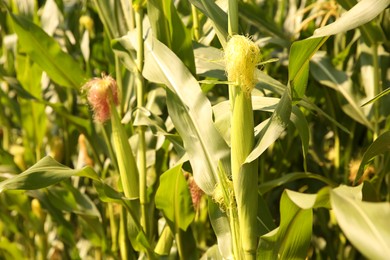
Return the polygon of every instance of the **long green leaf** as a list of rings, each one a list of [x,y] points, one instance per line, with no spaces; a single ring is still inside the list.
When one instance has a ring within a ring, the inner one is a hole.
[[[191,31],[184,26],[183,22],[180,18],[172,0],[149,0],[147,5],[148,9],[148,15],[155,37],[167,46],[178,56],[191,72],[195,76],[195,68],[194,55],[192,45],[192,38]]]
[[[307,156],[309,149],[310,134],[309,125],[303,113],[297,106],[293,106],[292,108],[292,112],[290,118],[291,122],[293,123],[297,130],[300,137],[302,143],[302,147],[304,163],[304,170],[307,171]]]
[[[221,44],[223,47],[226,43],[228,34],[228,27],[227,29],[228,22],[228,18],[226,12],[223,11],[214,1],[202,0],[190,0],[191,3],[195,6],[203,13],[213,22],[214,28]]]
[[[150,37],[146,40],[145,66],[143,73],[144,77],[151,81],[167,85],[167,104],[169,114],[176,128],[183,140],[184,146],[189,157],[196,183],[206,194],[211,195],[217,183],[218,177],[218,163],[221,162],[226,173],[229,174],[230,170],[230,149],[213,124],[211,104],[203,94],[198,83],[185,66],[170,49],[157,40]],[[217,216],[211,216],[211,222],[218,225],[214,222],[223,223],[224,230],[214,229],[218,239],[220,248],[222,255],[231,255],[231,241],[226,239],[230,234],[227,216],[223,214],[218,214],[219,209],[215,209]]]
[[[386,202],[379,203],[367,202],[361,202],[361,190],[363,185],[356,187],[341,186],[331,191],[331,203],[338,223],[346,236],[359,251],[369,259],[387,259],[390,254],[390,231],[389,227],[390,211],[390,203]]]
[[[282,196],[280,204],[280,212],[281,218],[280,227],[261,237],[258,250],[258,259],[306,259],[307,253],[310,243],[312,228],[313,213],[311,207],[305,208],[301,208],[292,201],[288,192],[286,190]]]
[[[386,95],[390,94],[390,87],[384,90],[373,98],[361,105],[362,107],[372,103],[376,102],[381,98]]]
[[[194,219],[195,214],[188,186],[183,174],[182,169],[182,165],[180,164],[172,168],[167,171],[160,176],[160,184],[157,190],[155,198],[156,207],[164,212],[165,217],[174,223],[179,228],[185,231]],[[178,233],[178,230],[173,231]]]
[[[19,100],[21,116],[20,122],[25,132],[23,138],[25,150],[25,158],[30,154],[33,155],[30,159],[34,158],[34,160],[30,160],[27,158],[26,161],[32,163],[41,158],[41,154],[43,151],[42,143],[46,132],[47,118],[44,105],[37,102],[35,100],[21,99]],[[35,97],[42,97],[41,77],[42,73],[42,69],[27,56],[17,55],[17,71],[19,71],[17,78],[25,90]]]
[[[89,167],[85,167],[82,169],[75,170],[65,166],[57,162],[49,156],[45,157],[30,168],[22,173],[4,181],[0,183],[0,192],[5,190],[16,189],[28,190],[44,188],[57,183],[63,180],[72,176],[83,176],[98,180],[99,178],[93,169]]]
[[[86,194],[82,193],[77,189],[70,185],[66,185],[66,188],[60,187],[51,187],[47,189],[47,197],[51,203],[59,209],[63,211],[72,212],[80,215],[84,215],[98,218],[101,222],[101,216],[98,210],[95,205],[91,200]]]
[[[121,1],[104,1],[94,0],[94,3],[100,18],[108,35],[111,40],[115,38],[125,34],[130,28],[130,24],[129,19],[123,11],[126,10],[127,14],[131,14],[130,10],[128,10],[122,6],[123,2]]]
[[[232,239],[231,231],[229,221],[227,217],[225,212],[222,212],[219,206],[210,198],[208,202],[208,210],[212,226],[217,238],[219,250],[224,259],[232,259],[233,256]]]
[[[210,195],[213,191],[218,178],[218,161],[222,161],[227,165],[226,160],[229,160],[229,148],[216,129],[212,120],[212,111],[210,103],[202,92],[198,83],[188,70],[172,51],[156,39],[149,37],[146,41],[146,57],[143,75],[150,81],[164,84],[168,87],[167,92],[167,102],[169,113],[176,128],[182,138],[192,166],[195,180],[199,187],[206,193]],[[225,172],[230,172],[228,165]]]
[[[367,23],[373,19],[381,13],[390,4],[390,0],[378,0],[374,1],[370,0],[363,0],[359,2],[347,12],[345,13],[337,20],[335,22],[321,28],[316,29],[314,33],[314,37],[320,37],[332,35],[350,30],[358,27]]]
[[[321,37],[319,38],[310,38],[303,40],[294,42],[291,47],[290,51],[289,60],[288,73],[289,71],[289,81],[290,87],[292,91],[292,96],[293,100],[297,99],[301,99],[305,94],[308,76],[309,70],[309,62],[311,58],[315,53],[324,43],[327,39],[327,37]]]
[[[269,181],[266,182],[259,185],[259,191],[262,195],[268,192],[277,187],[287,184],[287,183],[302,179],[315,179],[327,184],[331,186],[336,186],[336,183],[320,175],[312,173],[296,172],[292,173],[290,173],[283,176],[279,178]]]
[[[357,5],[345,14],[338,20],[332,24],[316,30],[314,35],[307,39],[293,43],[290,50],[289,65],[288,69],[289,71],[289,83],[292,90],[292,95],[293,99],[299,99],[303,97],[305,92],[308,77],[309,61],[314,54],[325,42],[330,36],[347,30],[353,29],[373,19],[388,6],[390,0],[381,0],[374,4],[373,5],[371,0],[363,0]]]
[[[291,96],[289,90],[287,89],[281,98],[275,110],[270,119],[265,126],[260,132],[258,136],[258,142],[252,152],[248,156],[245,161],[245,163],[251,162],[258,158],[267,148],[276,141],[288,125],[292,108],[291,101]]]
[[[313,58],[311,64],[311,72],[315,79],[324,85],[330,87],[335,90],[344,97],[348,105],[341,106],[346,114],[347,114],[352,118],[362,124],[372,129],[372,125],[367,118],[363,110],[356,99],[354,91],[352,87],[352,82],[347,74],[341,71],[335,69],[331,63],[330,59],[328,58],[322,52],[316,54]]]
[[[27,53],[32,59],[35,62],[46,72],[53,81],[60,85],[77,89],[80,87],[85,78],[84,74],[79,65],[70,55],[62,51],[60,46],[54,39],[48,35],[39,27],[24,17],[11,14],[10,15],[13,22],[15,31],[17,33],[19,41],[23,51]]]
[[[369,46],[376,43],[386,41],[386,36],[383,31],[379,23],[378,24],[375,20],[371,20],[375,17],[369,17],[368,13],[369,14],[371,11],[374,16],[376,11],[377,12],[380,10],[372,10],[382,6],[376,4],[371,6],[368,12],[364,6],[365,5],[357,6],[358,2],[357,0],[338,0],[338,2],[344,9],[352,11],[352,8],[356,7],[355,14],[349,15],[349,19],[345,19],[344,22],[352,24],[354,23],[354,19],[362,17],[366,19],[371,21],[364,24],[359,27],[362,37],[365,43]]]

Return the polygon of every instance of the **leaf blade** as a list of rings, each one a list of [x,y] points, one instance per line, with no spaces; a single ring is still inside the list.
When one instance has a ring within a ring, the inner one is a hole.
[[[48,74],[50,78],[58,84],[67,87],[78,89],[83,81],[85,80],[85,76],[78,63],[68,54],[62,51],[58,43],[48,35],[39,27],[24,17],[15,15],[10,13],[10,16],[13,22],[15,31],[18,35],[19,41],[25,52]]]

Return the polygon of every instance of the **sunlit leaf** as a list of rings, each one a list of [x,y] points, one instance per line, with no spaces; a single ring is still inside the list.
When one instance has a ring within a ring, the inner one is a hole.
[[[362,194],[361,193],[362,185],[355,187],[341,186],[331,191],[331,203],[338,223],[346,236],[359,251],[369,259],[387,259],[390,253],[390,230],[388,227],[390,216],[390,203],[386,202],[377,203],[369,202],[365,202],[361,201]]]
[[[11,189],[17,189],[28,190],[44,188],[57,183],[63,180],[72,176],[83,176],[88,177],[94,179],[99,179],[99,178],[93,169],[89,167],[84,167],[86,168],[76,170],[65,166],[57,162],[49,156],[45,157],[27,170],[22,173],[4,181],[0,183],[0,192]]]
[[[384,90],[373,98],[361,105],[362,107],[372,103],[376,102],[381,98],[384,96],[389,94],[390,92],[390,87]]]
[[[233,256],[232,239],[229,220],[228,219],[225,212],[222,212],[219,206],[211,199],[209,199],[208,204],[208,210],[212,227],[217,237],[218,245],[220,252],[224,259],[232,259]]]
[[[316,29],[314,33],[314,37],[320,37],[332,35],[356,28],[362,25],[367,23],[373,19],[381,13],[390,4],[390,0],[377,0],[374,2],[371,0],[363,0],[359,2],[347,12],[345,13],[337,20],[335,22],[321,28]]]
[[[222,46],[226,44],[228,33],[228,29],[227,27],[228,23],[228,19],[227,15],[214,1],[202,0],[190,0],[191,3],[195,6],[203,13],[213,22],[214,28],[220,41]]]
[[[260,239],[258,251],[257,253],[258,259],[306,259],[311,237],[313,213],[311,208],[309,206],[307,209],[301,208],[294,203],[291,199],[289,194],[286,190],[282,196],[280,204],[280,213],[281,217],[280,226],[267,234],[262,236]]]
[[[221,255],[220,253],[217,245],[212,245],[214,246],[209,247],[200,260],[206,260],[210,259],[217,260],[222,260],[224,259]]]
[[[285,129],[288,125],[290,117],[291,111],[291,96],[288,89],[286,90],[279,102],[275,110],[270,119],[265,126],[258,135],[258,142],[252,152],[248,156],[245,161],[247,163],[253,161],[259,157],[270,145],[274,143],[274,141],[278,139],[281,134]]]
[[[60,85],[73,88],[78,89],[85,80],[84,72],[80,68],[79,63],[74,60],[70,55],[64,52],[56,41],[48,35],[39,27],[24,17],[11,14],[10,15],[13,21],[15,31],[18,35],[19,42],[23,51],[27,53],[32,59],[35,62],[48,74],[51,79]]]
[[[126,1],[105,1],[93,0],[94,3],[97,9],[99,16],[110,39],[113,39],[122,35],[123,35],[130,29],[131,19],[130,17],[126,17],[126,13],[130,10],[125,9],[122,10],[122,5]],[[123,10],[127,10],[124,13]]]
[[[184,177],[181,167],[182,165],[179,164],[161,175],[159,188],[157,190],[155,199],[156,201],[156,207],[162,210],[165,216],[181,229],[185,231],[189,225],[193,220],[195,215],[191,198],[191,195],[189,191],[188,185]]]
[[[335,69],[328,58],[323,53],[319,53],[314,56],[312,60],[311,67],[311,72],[315,79],[324,85],[330,87],[335,90],[344,97],[347,102],[347,105],[343,105],[342,107],[345,113],[355,120],[362,124],[366,125],[367,127],[372,128],[371,124],[368,120],[362,108],[358,103],[352,81],[347,74],[341,71]]]
[[[199,187],[207,194],[211,194],[214,189],[218,176],[217,170],[218,161],[226,162],[229,158],[229,148],[213,125],[212,116],[212,111],[210,103],[202,92],[198,83],[181,61],[174,54],[170,49],[155,39],[149,37],[146,42],[146,59],[143,74],[148,80],[164,84],[168,87],[167,92],[167,103],[170,116],[177,130],[182,138],[192,166],[195,180]],[[227,173],[230,167],[226,166]]]
[[[172,0],[167,0],[163,1],[157,0],[147,1],[148,15],[151,26],[155,36],[158,39],[172,50],[176,54],[192,73],[195,76],[195,70],[194,55],[192,45],[192,38],[191,31],[185,27],[181,19],[180,18]]]
[[[306,90],[307,82],[309,71],[309,62],[311,58],[315,53],[324,43],[327,39],[327,37],[322,37],[318,38],[310,38],[303,40],[294,42],[291,47],[290,51],[288,71],[289,71],[289,81],[290,87],[292,91],[292,96],[293,100],[302,98],[304,95]]]

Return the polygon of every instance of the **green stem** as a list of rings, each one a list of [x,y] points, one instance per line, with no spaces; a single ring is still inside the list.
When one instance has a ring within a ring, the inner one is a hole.
[[[228,32],[230,37],[238,33],[238,4],[237,0],[229,0],[228,3]],[[231,84],[229,86],[229,99],[231,103],[232,109],[234,104],[232,103],[233,99],[233,98],[236,94],[236,86],[235,86]]]
[[[231,152],[232,174],[234,193],[236,198],[238,214],[238,218],[240,225],[240,236],[245,257],[245,259],[255,259],[257,247],[257,240],[255,227],[257,222],[257,192],[258,187],[257,160],[250,163],[244,163],[247,157],[252,151],[254,144],[254,123],[251,96],[246,94],[237,86],[236,94],[233,98],[233,103],[231,137]]]
[[[237,0],[229,0],[228,3],[228,30],[229,36],[233,36],[234,34],[238,34],[239,29],[238,28],[238,4]]]
[[[114,57],[115,61],[115,65],[116,81],[118,87],[119,93],[124,93],[123,90],[122,78],[121,67],[119,59],[117,54],[115,54]],[[124,110],[124,102],[121,101],[120,104],[120,115],[122,115]]]
[[[199,40],[200,36],[200,31],[199,20],[197,10],[195,6],[193,5],[191,5],[192,14],[193,22],[193,30],[194,38],[197,42]]]
[[[94,3],[97,11],[102,22],[110,40],[114,39],[115,37],[113,30],[109,25],[111,25],[110,24],[107,19],[108,15],[107,16],[104,10],[101,5],[100,5],[102,1],[96,0],[94,0]]]
[[[371,45],[372,52],[373,70],[374,96],[378,95],[381,91],[380,80],[380,70],[378,54],[378,45],[379,44],[375,43]],[[380,128],[380,102],[374,102],[373,107],[374,105],[374,123],[373,142],[377,139],[380,134],[381,129]],[[380,194],[381,183],[382,184],[385,177],[385,171],[380,171],[378,175],[378,180],[376,183],[376,188],[377,194]],[[380,167],[380,157],[375,157],[374,160],[374,167],[376,171],[379,171]]]
[[[108,211],[110,224],[111,240],[112,241],[111,246],[111,250],[112,252],[116,252],[118,249],[118,238],[117,240],[118,228],[117,223],[115,217],[113,205],[113,203],[108,203]]]
[[[236,200],[238,215],[238,219],[234,212],[230,213],[230,219],[234,224],[234,230],[232,230],[233,241],[235,250],[234,254],[236,259],[255,259],[257,247],[256,227],[257,215],[257,192],[258,187],[257,160],[248,164],[243,164],[253,148],[254,142],[254,126],[251,96],[243,92],[239,86],[229,84],[229,97],[232,111],[231,132],[231,156],[232,176],[234,193]],[[238,22],[238,4],[237,0],[228,0],[228,29],[230,37],[239,32]],[[241,241],[237,241],[238,239],[236,234],[237,230]]]
[[[126,260],[129,259],[129,249],[127,245],[130,244],[128,239],[127,236],[127,230],[126,226],[127,220],[127,213],[122,206],[120,214],[119,238],[119,246],[121,258],[122,259]]]
[[[378,44],[374,44],[370,47],[372,48],[373,66],[373,70],[374,90],[374,96],[378,95],[381,91],[380,82],[380,71],[378,55]],[[374,142],[379,135],[380,133],[380,128],[379,124],[380,116],[379,105],[381,104],[378,102],[373,103],[374,109],[374,127],[373,140]]]
[[[143,228],[146,235],[148,236],[149,232],[148,209],[147,186],[146,155],[145,126],[139,126],[137,130],[138,130],[139,141],[137,157],[137,162],[140,178],[139,188],[140,190],[141,217],[141,225]],[[137,107],[141,108],[145,106],[145,84],[142,75],[143,66],[144,58],[144,50],[143,29],[142,25],[143,17],[143,11],[142,7],[138,7],[140,8],[136,8],[136,24],[138,40],[137,60],[137,64],[138,74],[136,79],[137,89]]]

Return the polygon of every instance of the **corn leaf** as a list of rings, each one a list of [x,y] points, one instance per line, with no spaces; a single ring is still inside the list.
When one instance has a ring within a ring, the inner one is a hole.
[[[283,47],[289,47],[290,43],[287,36],[284,31],[282,31],[273,19],[267,19],[267,15],[265,11],[259,6],[250,4],[245,2],[239,1],[239,12],[240,18],[244,20],[248,23],[256,27],[260,30],[264,30],[268,33],[277,37],[274,41],[279,41]]]
[[[284,191],[280,203],[280,211],[281,219],[280,226],[267,234],[262,236],[260,239],[258,251],[258,259],[305,259],[307,255],[307,251],[309,247],[311,237],[313,213],[310,205],[305,205],[305,208],[301,208],[292,201],[288,192],[289,191]]]
[[[331,88],[335,90],[348,102],[342,106],[343,111],[353,119],[362,124],[372,129],[372,125],[367,118],[365,112],[358,103],[355,91],[352,87],[352,81],[346,73],[338,70],[334,68],[329,58],[327,58],[322,52],[316,54],[313,58],[311,62],[311,72],[314,78],[322,84]]]
[[[274,143],[274,141],[278,139],[281,134],[285,129],[289,123],[291,112],[292,107],[291,102],[291,96],[288,89],[287,89],[281,98],[275,110],[270,119],[262,129],[258,135],[258,142],[253,150],[248,156],[245,161],[245,163],[251,162],[258,158],[270,145]]]
[[[70,55],[64,52],[56,41],[48,35],[39,27],[24,17],[11,14],[10,15],[13,22],[15,31],[18,35],[18,39],[23,51],[27,53],[32,59],[35,62],[44,70],[53,81],[62,86],[77,89],[80,87],[85,78],[84,74],[79,65]]]
[[[57,183],[63,180],[72,176],[82,176],[90,178],[97,180],[99,178],[93,169],[89,167],[85,167],[82,169],[75,170],[65,166],[57,162],[53,159],[48,156],[39,161],[34,165],[24,172],[9,179],[5,180],[0,183],[0,192],[7,190],[30,190],[44,188]]]
[[[303,40],[294,42],[291,47],[290,51],[289,60],[288,73],[289,71],[289,84],[292,91],[292,96],[293,100],[300,99],[304,96],[306,89],[309,72],[309,62],[311,58],[320,47],[324,44],[328,37],[321,37],[319,38],[310,38]]]
[[[341,186],[331,191],[330,194],[331,203],[338,223],[346,236],[351,242],[363,255],[369,259],[387,259],[390,253],[390,230],[388,227],[390,216],[390,203],[386,202],[365,202],[361,201],[363,184],[357,187],[353,187]]]
[[[376,102],[381,98],[389,94],[390,92],[390,87],[384,90],[373,98],[361,105],[362,107],[372,103]]]
[[[228,18],[226,12],[223,11],[214,1],[202,0],[190,0],[191,3],[195,6],[213,22],[214,28],[215,31],[222,46],[226,44],[228,33],[228,27],[227,29],[228,22]]]
[[[296,128],[299,135],[302,143],[302,147],[304,163],[304,170],[307,171],[307,156],[309,149],[310,134],[309,125],[303,113],[297,106],[293,106],[292,108],[292,112],[290,116],[290,119]]]
[[[231,231],[228,218],[227,219],[226,213],[221,211],[220,207],[211,199],[209,199],[208,204],[208,210],[212,226],[215,233],[217,237],[218,246],[220,253],[224,259],[232,259],[233,255],[232,240]]]
[[[167,171],[160,176],[160,184],[157,190],[155,198],[156,207],[162,210],[164,214],[164,216],[174,223],[177,227],[185,231],[194,219],[195,214],[188,186],[182,171],[182,165],[180,164],[172,168]],[[178,232],[178,230],[174,230],[174,232]]]
[[[146,59],[143,74],[150,81],[164,84],[168,87],[167,92],[167,104],[169,113],[176,128],[182,138],[192,166],[195,180],[199,187],[207,194],[211,194],[214,189],[218,176],[218,161],[223,161],[225,166],[230,164],[225,160],[229,160],[229,148],[220,135],[213,124],[212,117],[212,111],[210,103],[201,91],[199,84],[184,65],[170,49],[157,40],[149,37],[146,42]],[[229,166],[226,166],[226,172],[230,172]]]
[[[158,39],[172,50],[183,62],[194,76],[196,74],[195,69],[194,55],[192,45],[192,38],[191,31],[185,27],[177,12],[172,0],[166,0],[162,1],[158,0],[147,1],[148,15],[151,26],[155,36]]]
[[[203,94],[198,83],[185,66],[170,49],[157,40],[150,37],[146,40],[145,66],[143,73],[144,77],[153,82],[162,83],[167,86],[167,101],[168,111],[176,128],[183,140],[184,146],[187,152],[192,167],[195,180],[197,184],[206,194],[211,195],[218,180],[218,164],[221,160],[225,173],[229,174],[230,170],[230,150],[213,124],[211,104]],[[211,222],[215,225],[221,224],[221,228],[214,229],[217,237],[222,255],[231,255],[231,241],[226,239],[230,234],[229,222],[225,214],[221,213],[216,205],[215,215],[210,215]]]
[[[341,16],[338,20],[328,25],[321,28],[316,29],[313,36],[316,37],[320,37],[332,35],[347,31],[356,28],[369,22],[381,13],[390,4],[390,0],[378,0],[374,1],[370,0],[363,0],[358,2],[354,1],[346,1],[341,1],[344,5],[352,8]],[[380,39],[381,38],[375,37],[370,36],[369,38],[374,39],[369,41],[370,44]],[[375,32],[375,29],[366,30],[367,28],[363,31]],[[350,5],[355,4],[353,7]]]
[[[288,183],[291,182],[302,179],[315,179],[320,181],[331,186],[335,186],[337,185],[333,181],[318,174],[301,172],[294,172],[285,175],[279,178],[269,181],[263,183],[259,185],[259,191],[262,195],[268,192],[277,187],[279,187]]]

